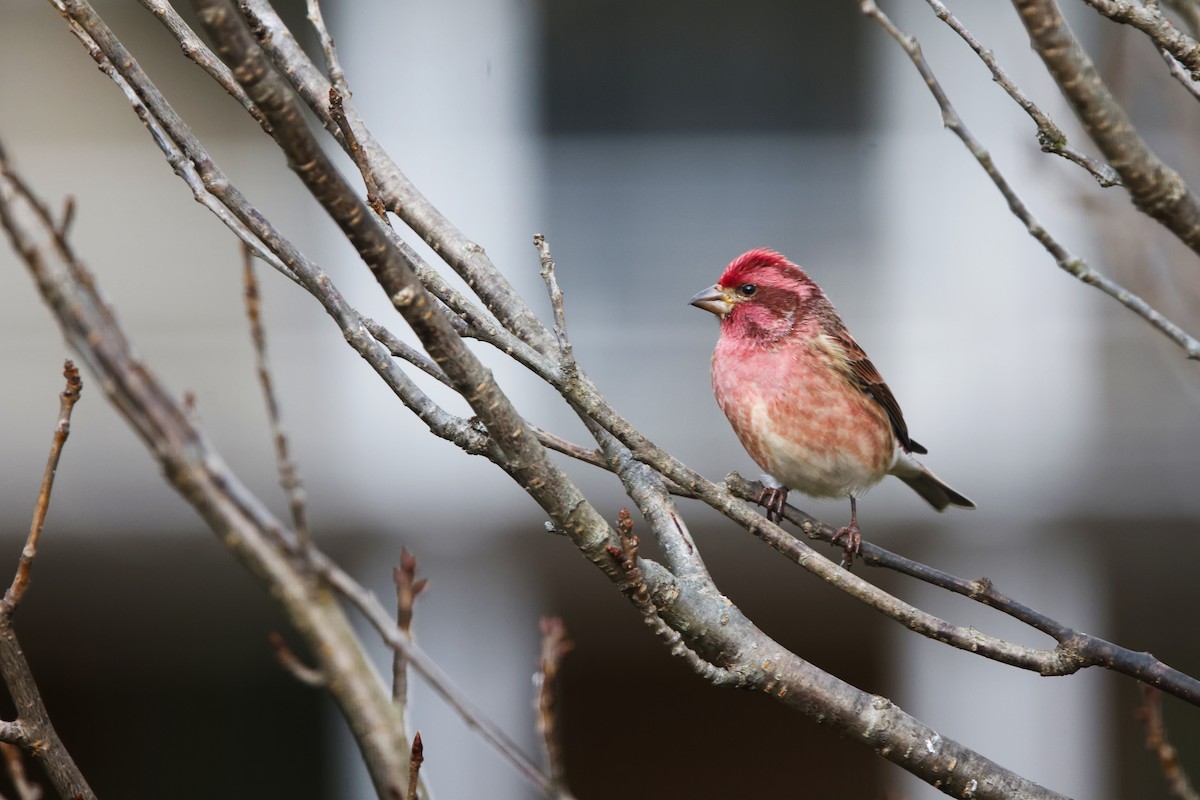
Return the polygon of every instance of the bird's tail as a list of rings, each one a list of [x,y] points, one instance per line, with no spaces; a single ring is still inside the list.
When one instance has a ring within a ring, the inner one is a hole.
[[[956,491],[909,454],[901,452],[891,472],[907,484],[939,512],[950,506],[971,509],[976,507],[972,501]]]

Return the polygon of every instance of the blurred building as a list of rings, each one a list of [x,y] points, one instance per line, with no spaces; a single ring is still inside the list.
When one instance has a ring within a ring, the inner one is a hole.
[[[1200,646],[1181,629],[1197,600],[1189,564],[1199,554],[1200,380],[1178,351],[1126,310],[1056,269],[953,135],[901,50],[851,4],[560,2],[374,2],[326,7],[359,109],[408,174],[546,312],[531,234],[546,233],[556,254],[576,354],[613,403],[650,437],[714,479],[733,469],[756,474],[711,398],[707,366],[717,326],[686,303],[744,249],[765,244],[792,256],[824,287],[897,395],[932,467],[979,504],[978,512],[935,515],[903,486],[883,484],[861,503],[865,538],[969,578],[987,575],[1004,591],[1065,622],[1200,674]],[[429,436],[345,346],[316,305],[284,279],[262,275],[272,359],[319,543],[384,598],[401,544],[416,552],[431,586],[417,606],[417,636],[469,696],[536,754],[532,683],[539,615],[562,614],[577,647],[565,663],[564,721],[570,783],[578,798],[779,796],[924,798],[937,793],[871,754],[764,698],[710,689],[674,658],[566,541],[545,535],[539,510],[495,468]],[[153,462],[91,381],[77,410],[20,633],[64,738],[101,795],[127,797],[368,797],[369,786],[331,705],[275,666],[265,634],[287,627],[269,601],[158,476]],[[233,468],[280,513],[284,511],[241,306],[240,259],[234,241],[176,179],[124,101],[46,4],[25,3],[0,9],[0,139],[44,197],[76,196],[75,238],[146,362],[178,392],[193,391],[205,428]],[[994,664],[913,635],[816,581],[698,503],[682,506],[720,588],[783,645],[1012,769],[1072,796],[1104,799],[1146,794],[1160,780],[1132,715],[1139,695],[1132,681],[1096,671],[1053,680]],[[887,10],[916,36],[959,111],[1040,220],[1071,249],[1137,290],[1194,333],[1200,330],[1193,256],[1138,216],[1117,189],[1100,190],[1078,167],[1038,151],[1033,126],[956,36],[919,3]],[[358,307],[398,329],[402,324],[257,127],[192,65],[148,14],[126,2],[96,5],[245,194],[326,268]],[[52,428],[65,346],[21,266],[0,248],[0,551],[15,567]],[[1079,21],[1151,141],[1176,165],[1194,165],[1194,120],[1180,120],[1171,103],[1190,102],[1136,37],[1082,16]],[[533,797],[533,790],[415,680],[413,717],[426,743],[427,773],[439,797]],[[1086,146],[1009,5],[965,4],[955,11],[1080,148]],[[978,605],[873,571],[865,577],[948,620],[1048,648],[1053,643]],[[582,443],[587,435],[560,401],[483,349],[531,419]],[[1167,700],[1167,722],[1185,763],[1200,775],[1200,723],[1194,709]],[[573,464],[569,469],[606,515],[627,504],[611,477]],[[803,507],[840,525],[846,503],[809,502]],[[302,2],[287,9],[302,27]]]

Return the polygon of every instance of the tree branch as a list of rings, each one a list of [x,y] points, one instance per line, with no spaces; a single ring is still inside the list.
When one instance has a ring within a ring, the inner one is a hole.
[[[254,273],[252,249],[243,243],[243,275],[245,307],[256,357],[256,369],[266,408],[275,451],[277,468],[281,486],[288,501],[294,529],[302,549],[306,550],[311,546],[311,542],[307,519],[306,497],[296,463],[292,460],[287,436],[283,426],[267,353],[266,333],[262,322],[261,299],[257,280]]]
[[[945,126],[958,136],[1002,194],[1012,212],[1025,226],[1030,235],[1038,241],[1054,259],[1058,266],[1084,283],[1093,286],[1116,300],[1141,317],[1183,349],[1189,359],[1200,359],[1200,342],[1154,308],[1142,298],[1090,267],[1085,260],[1071,253],[1038,222],[995,164],[990,154],[965,126],[922,54],[919,43],[912,37],[899,30],[873,0],[860,0],[860,8],[864,14],[878,23],[905,51],[929,88],[940,108]],[[1121,170],[1114,160],[1114,166]]]
[[[946,790],[981,797],[1056,797],[937,734],[883,700],[847,686],[783,650],[754,627],[713,587],[665,490],[671,488],[694,494],[751,530],[825,580],[900,618],[914,610],[834,565],[765,520],[722,487],[709,482],[655,446],[613,411],[584,373],[563,369],[559,340],[540,323],[487,262],[418,195],[404,195],[385,162],[372,155],[373,142],[343,96],[342,123],[328,101],[328,85],[303,54],[292,52],[290,34],[272,29],[271,13],[255,0],[244,2],[254,35],[330,131],[348,147],[358,140],[381,193],[392,197],[390,206],[458,269],[472,275],[467,282],[502,325],[487,332],[492,342],[548,381],[589,422],[606,461],[611,461],[659,540],[677,548],[665,556],[670,569],[633,555],[549,459],[538,439],[458,337],[470,330],[476,334],[489,320],[471,305],[462,305],[471,320],[439,295],[454,317],[424,292],[422,266],[324,159],[286,85],[272,72],[228,7],[206,0],[203,4],[251,104],[259,109],[297,172],[355,246],[432,357],[432,367],[470,402],[486,432],[466,443],[507,471],[548,512],[556,529],[568,533],[579,548],[619,586],[631,582],[632,569],[614,563],[613,548],[635,567],[656,616],[667,622],[698,663],[710,668],[713,681],[755,687],[814,717],[834,721],[837,729],[871,742],[879,752]],[[264,221],[237,217],[324,304],[330,290]],[[1033,665],[1032,650],[973,635],[957,644],[976,651],[981,643]],[[918,629],[937,638],[961,632],[934,617],[918,614]],[[409,646],[388,613],[379,630],[392,646]],[[386,337],[375,334],[363,347],[374,354]],[[563,450],[594,457],[596,451],[570,446]],[[331,584],[345,590],[325,567],[317,567]],[[366,329],[363,320],[346,312],[343,318]]]
[[[606,562],[605,546],[612,543],[611,532],[601,516],[549,458],[492,377],[441,314],[428,313],[433,301],[418,281],[404,252],[382,231],[378,218],[369,212],[312,138],[288,85],[279,77],[226,0],[194,0],[195,7],[218,46],[218,51],[233,62],[234,74],[274,127],[276,140],[287,156],[288,163],[345,234],[434,361],[444,371],[456,390],[465,398],[489,433],[488,457],[512,476],[596,564]]]
[[[60,411],[29,533],[12,583],[0,605],[0,675],[16,710],[17,720],[0,723],[0,741],[18,745],[36,759],[61,797],[94,800],[95,795],[54,728],[27,660],[17,638],[13,624],[14,615],[30,583],[30,572],[50,500],[53,483],[62,448],[69,433],[71,412],[80,395],[82,383],[76,366],[69,360],[64,364],[65,389],[60,395]],[[5,153],[0,146],[0,224],[7,230],[16,223],[6,202],[10,191],[20,192],[24,186],[11,184]],[[34,211],[43,219],[49,219],[45,207],[40,206]],[[15,771],[12,778],[19,783]]]
[[[40,203],[16,180],[7,159],[0,159],[0,219],[71,344],[95,375],[113,403],[160,461],[168,481],[193,507],[244,565],[267,585],[309,647],[361,749],[369,771],[381,796],[404,794],[408,767],[400,755],[409,745],[396,735],[395,711],[336,601],[298,569],[294,560],[274,545],[288,536],[285,529],[229,471],[185,413],[146,368],[136,361],[111,311],[96,294],[95,281],[89,276]],[[18,202],[36,211],[41,235],[50,237],[47,246],[39,243],[39,231],[18,219]],[[0,655],[16,647],[15,639],[0,626]]]
[[[1177,172],[1165,164],[1139,135],[1125,111],[1112,95],[1084,50],[1068,26],[1054,0],[1012,0],[1031,38],[1031,42],[1095,143],[1120,175],[1136,207],[1159,222],[1195,252],[1200,253],[1200,202]],[[1182,54],[1171,52],[1177,59]]]
[[[398,216],[438,253],[467,283],[508,331],[543,354],[551,354],[556,346],[554,338],[511,285],[495,267],[481,247],[463,235],[411,182],[368,130],[349,99],[343,98],[346,119],[364,153],[387,209]],[[331,85],[311,61],[291,32],[266,0],[241,0],[239,8],[260,46],[329,132],[336,137],[349,154],[349,144],[333,119],[328,102]]]
[[[30,528],[13,581],[0,602],[0,614],[12,617],[30,585],[32,567],[51,498],[52,489],[63,447],[70,433],[70,419],[74,406],[81,396],[82,384],[78,369],[71,360],[65,360],[64,365],[64,376],[67,386],[60,394],[60,410]]]
[[[1093,176],[1102,188],[1122,184],[1121,178],[1111,166],[1091,158],[1069,146],[1065,134],[1011,79],[1001,67],[991,51],[983,46],[940,0],[926,0],[936,15],[966,42],[992,73],[994,79],[1015,102],[1027,113],[1037,126],[1037,138],[1043,152],[1053,153],[1081,166]]]
[[[1156,6],[1135,4],[1126,0],[1083,0],[1102,15],[1116,22],[1128,25],[1146,34],[1158,48],[1168,53],[1188,70],[1194,80],[1200,80],[1200,43],[1175,27],[1171,20],[1162,14]]]
[[[1136,715],[1146,727],[1145,746],[1155,754],[1164,777],[1167,781],[1169,794],[1172,800],[1200,800],[1200,795],[1193,787],[1187,773],[1180,764],[1177,751],[1167,738],[1162,712],[1161,694],[1152,687],[1144,685],[1142,693],[1143,702]]]

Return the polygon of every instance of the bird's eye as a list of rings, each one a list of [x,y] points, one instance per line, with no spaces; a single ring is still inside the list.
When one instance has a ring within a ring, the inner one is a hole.
[[[738,290],[739,294],[745,297],[749,297],[755,294],[758,288],[755,284],[747,283],[739,287]]]

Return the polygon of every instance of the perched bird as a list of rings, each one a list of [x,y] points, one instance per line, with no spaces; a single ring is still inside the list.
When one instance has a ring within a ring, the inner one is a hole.
[[[843,538],[848,560],[861,548],[856,498],[889,474],[899,477],[940,512],[951,505],[971,509],[975,504],[939,479],[912,455],[928,451],[910,437],[901,410],[887,384],[851,335],[820,287],[799,267],[770,249],[754,249],[732,260],[717,283],[692,297],[690,304],[720,316],[720,335],[712,359],[712,381],[716,399],[751,458],[769,475],[759,503],[767,507],[768,518],[780,520],[789,488],[816,497],[850,497],[851,523],[837,532],[834,542]]]

